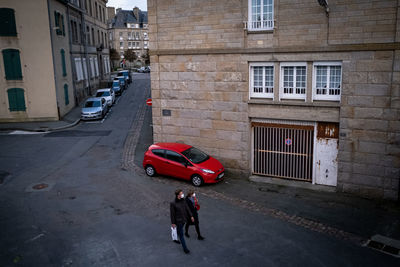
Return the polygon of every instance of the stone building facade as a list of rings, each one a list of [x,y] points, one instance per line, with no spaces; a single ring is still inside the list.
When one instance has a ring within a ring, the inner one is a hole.
[[[148,4],[154,136],[154,142],[184,142],[198,147],[220,160],[227,169],[227,174],[246,178],[253,175],[332,186],[341,191],[377,198],[398,199],[400,168],[400,125],[399,116],[400,98],[400,45],[399,40],[398,1],[392,0],[379,1],[333,0],[328,4],[324,1],[261,0],[214,1],[175,0],[167,1],[149,0]]]
[[[124,58],[124,54],[128,49],[132,49],[136,54],[138,61],[144,64],[144,60],[143,55],[147,54],[149,46],[148,27],[148,22],[147,11],[141,11],[139,8],[135,7],[131,10],[123,10],[119,7],[114,14],[111,12],[115,12],[113,7],[108,7],[109,17],[108,31],[110,47],[116,49],[122,61]]]
[[[46,120],[57,120],[63,116],[75,106],[73,95],[73,89],[71,65],[69,56],[70,52],[68,27],[64,24],[68,13],[65,1],[52,0],[48,1],[13,1],[2,1],[0,8],[0,15],[1,19],[0,26],[0,60],[1,64],[0,69],[0,122],[12,122]]]
[[[101,81],[105,82],[109,80],[111,71],[110,66],[109,46],[107,40],[107,11],[106,6],[107,0],[69,0],[68,7],[68,22],[70,33],[71,53],[70,55],[72,63],[74,78],[74,96],[77,103],[81,102],[88,96],[92,95],[101,85]]]

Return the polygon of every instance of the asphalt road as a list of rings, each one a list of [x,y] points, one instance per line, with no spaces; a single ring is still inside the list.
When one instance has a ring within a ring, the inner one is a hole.
[[[150,92],[149,74],[136,74],[133,83],[112,108],[105,120],[94,123],[81,123],[74,128],[49,134],[27,135],[0,135],[0,171],[7,172],[12,175],[0,188],[0,266],[319,266],[399,266],[399,259],[362,246],[356,243],[300,226],[279,216],[270,216],[270,210],[255,209],[253,203],[270,202],[290,213],[290,203],[297,199],[273,193],[269,199],[261,198],[262,192],[254,188],[254,184],[232,180],[228,176],[223,183],[202,188],[197,193],[202,208],[199,213],[202,234],[207,239],[198,242],[192,227],[187,243],[192,254],[184,255],[181,246],[170,241],[169,203],[177,186],[186,190],[191,188],[190,184],[163,177],[147,178],[140,166],[144,150],[152,143],[151,126],[151,109],[143,105]],[[323,222],[340,226],[340,215]],[[46,188],[37,191],[31,187],[40,184],[47,184]],[[323,210],[322,206],[315,205],[317,209]],[[361,230],[358,235],[365,235]]]

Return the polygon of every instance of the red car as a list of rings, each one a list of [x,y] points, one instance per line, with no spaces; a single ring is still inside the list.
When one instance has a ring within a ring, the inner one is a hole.
[[[157,143],[150,146],[144,155],[143,166],[148,176],[153,176],[157,173],[163,175],[171,176],[191,181],[194,186],[199,186],[205,183],[216,183],[222,180],[224,173],[224,168],[221,163],[217,160],[196,148],[189,145],[178,143]]]

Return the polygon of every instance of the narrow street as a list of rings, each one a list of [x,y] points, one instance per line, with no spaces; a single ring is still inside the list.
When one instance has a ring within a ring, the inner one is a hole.
[[[220,184],[208,185],[198,189],[198,196],[201,206],[199,213],[200,227],[205,240],[199,242],[195,237],[194,226],[190,230],[191,237],[186,239],[191,255],[184,255],[181,246],[171,242],[169,212],[169,202],[173,200],[175,188],[181,188],[185,191],[193,187],[188,183],[165,177],[148,178],[141,167],[144,150],[152,143],[151,110],[144,102],[150,96],[150,74],[135,74],[131,85],[118,100],[104,120],[93,123],[83,122],[70,129],[45,134],[25,135],[0,135],[0,170],[12,174],[0,187],[0,266],[240,266],[377,266],[398,266],[399,259],[363,246],[361,242],[367,240],[373,233],[369,231],[374,228],[378,232],[387,231],[394,235],[400,223],[385,215],[397,216],[398,208],[381,211],[379,204],[371,210],[347,209],[349,202],[343,195],[341,206],[330,201],[329,193],[319,202],[314,201],[321,196],[308,191],[256,184],[245,180],[228,177]],[[366,200],[359,200],[359,206],[371,204]],[[34,189],[33,185],[48,185],[42,189]],[[360,221],[368,216],[371,220]],[[351,211],[343,215],[343,210]]]

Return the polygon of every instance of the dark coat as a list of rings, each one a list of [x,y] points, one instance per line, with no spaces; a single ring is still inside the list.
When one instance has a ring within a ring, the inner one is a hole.
[[[176,198],[175,201],[170,203],[170,211],[171,223],[174,224],[179,224],[189,222],[191,217],[193,217],[192,213],[185,200],[186,199],[180,199]]]
[[[195,222],[193,223],[198,223],[199,221],[198,216],[198,212],[193,203],[189,198],[190,197],[186,197],[186,201],[187,205],[188,206],[190,210],[193,215]],[[190,223],[192,223],[191,220]]]

